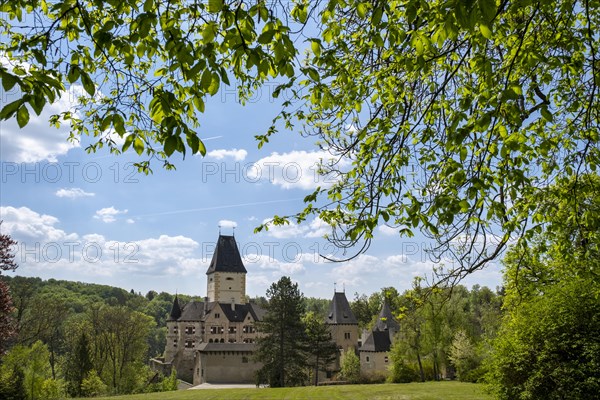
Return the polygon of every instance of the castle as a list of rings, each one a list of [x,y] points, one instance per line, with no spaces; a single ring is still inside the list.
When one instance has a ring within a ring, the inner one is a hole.
[[[202,302],[194,301],[181,305],[176,295],[167,322],[167,333],[164,357],[151,360],[153,368],[169,375],[171,368],[176,368],[178,378],[194,385],[205,383],[255,383],[255,373],[262,366],[253,359],[257,336],[256,323],[262,320],[265,310],[246,299],[246,270],[239,252],[234,236],[220,235],[207,273],[207,295]],[[384,305],[373,332],[363,334],[365,340],[361,347],[358,323],[343,292],[335,292],[326,320],[331,332],[331,338],[336,344],[341,354],[346,351],[360,352],[361,372],[387,371],[388,356],[392,335],[398,330],[388,306]],[[331,371],[339,370],[339,356]]]

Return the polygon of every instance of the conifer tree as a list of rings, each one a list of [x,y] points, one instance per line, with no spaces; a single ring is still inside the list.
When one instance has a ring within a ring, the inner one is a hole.
[[[306,356],[304,351],[305,333],[302,317],[304,310],[304,295],[299,291],[297,283],[293,283],[289,277],[283,277],[277,282],[272,284],[267,291],[267,296],[269,300],[265,317],[258,325],[259,330],[264,334],[257,342],[258,346],[256,354],[256,360],[262,362],[263,366],[258,375],[268,382],[271,387],[295,386],[305,383]]]

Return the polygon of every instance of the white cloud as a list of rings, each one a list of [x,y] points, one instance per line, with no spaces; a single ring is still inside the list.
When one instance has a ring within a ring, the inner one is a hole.
[[[0,219],[4,220],[2,224],[2,232],[11,235],[18,243],[15,255],[19,268],[18,272],[34,276],[39,276],[49,272],[53,276],[60,274],[67,274],[66,279],[89,281],[90,277],[117,277],[130,272],[129,279],[136,276],[202,276],[207,269],[209,260],[203,260],[198,253],[200,245],[189,237],[161,235],[157,238],[149,238],[127,242],[112,240],[102,235],[94,233],[79,235],[75,233],[67,233],[57,228],[59,220],[53,216],[40,214],[28,208],[0,207]]]
[[[218,225],[222,228],[235,228],[238,226],[237,222],[229,220],[220,220],[218,223]]]
[[[73,198],[87,197],[91,197],[95,196],[95,193],[89,192],[85,192],[83,189],[79,188],[74,188],[68,189],[62,188],[64,189],[60,189],[54,194],[58,197],[63,198],[63,197],[70,198],[75,199]]]
[[[280,239],[298,238],[304,236],[308,229],[307,226],[295,224],[294,222],[289,222],[289,224],[279,225],[268,224],[268,229],[265,233],[269,236]],[[263,224],[268,223],[270,219],[263,220]]]
[[[17,208],[8,206],[9,207],[0,207],[0,220],[3,220],[2,229],[19,241],[25,240],[39,243],[44,242],[67,240],[73,240],[77,238],[77,234],[68,234],[54,226],[60,223],[58,219],[52,216],[38,213],[26,207]]]
[[[309,230],[304,237],[311,238],[320,238],[324,237],[330,233],[331,233],[332,227],[324,221],[321,218],[317,217],[310,222],[309,226]]]
[[[333,162],[337,159],[333,155],[326,151],[316,151],[312,152],[300,151],[292,151],[292,152],[280,154],[276,152],[255,162],[246,172],[247,179],[252,181],[267,180],[274,185],[279,186],[285,189],[292,189],[296,188],[305,189],[313,189],[320,186],[325,187],[332,185],[336,181],[336,177],[331,175],[327,176],[322,176],[318,173],[321,163],[325,164]],[[347,160],[343,159],[338,162],[337,167],[341,169],[349,165]]]
[[[125,214],[129,211],[127,210],[120,210],[116,209],[112,206],[110,207],[101,209],[97,211],[96,212],[94,216],[95,219],[99,219],[106,223],[111,223],[115,221],[116,221],[116,216],[120,214]]]
[[[379,225],[378,227],[378,231],[384,235],[387,236],[393,236],[398,234],[398,229],[392,227],[387,225]]]
[[[71,149],[79,147],[79,143],[67,141],[71,124],[67,121],[63,121],[60,128],[52,128],[48,122],[51,116],[68,111],[74,112],[74,107],[77,103],[77,99],[83,92],[83,88],[79,85],[73,85],[66,91],[62,92],[60,97],[53,103],[45,107],[39,116],[29,107],[30,121],[24,128],[19,128],[15,118],[0,122],[0,157],[3,161],[31,163],[44,161],[57,162],[57,157],[64,155]],[[10,102],[18,99],[19,95],[8,93],[6,101]]]
[[[212,158],[219,160],[226,158],[231,158],[237,161],[244,161],[247,155],[247,151],[243,149],[237,149],[235,148],[230,150],[222,149],[213,150],[208,152],[206,156]]]

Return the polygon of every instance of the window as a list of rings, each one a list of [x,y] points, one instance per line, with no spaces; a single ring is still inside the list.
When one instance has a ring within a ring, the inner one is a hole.
[[[211,330],[210,333],[213,334],[222,334],[224,330],[224,328],[220,326],[211,326]]]
[[[185,330],[185,333],[188,334],[195,334],[196,331],[196,327],[194,326],[187,326]]]
[[[188,348],[194,348],[195,344],[195,340],[186,340],[185,343],[185,347]]]
[[[351,333],[349,332],[345,332],[344,335],[344,339],[349,340],[351,337]]]
[[[174,338],[173,347],[177,347],[178,340],[176,338],[175,340]]]
[[[215,312],[214,317],[218,319],[219,317],[220,319],[220,313],[216,313]]]
[[[254,343],[254,339],[249,338],[245,338],[244,340],[243,338],[243,343]]]
[[[227,277],[226,280],[228,281],[232,281],[235,280],[231,277]]]
[[[234,339],[230,339],[229,338],[228,343],[236,343],[236,340]]]
[[[366,362],[369,362],[370,360],[369,356],[366,356]]]
[[[248,363],[248,357],[242,357],[242,363]]]
[[[178,333],[178,326],[174,326],[173,329],[173,333],[176,334]]]
[[[230,326],[228,330],[229,333],[231,334],[235,334],[237,331],[237,327],[235,326]]]
[[[254,326],[246,325],[247,326],[243,326],[243,333],[254,333],[256,332],[256,328],[255,330]]]
[[[384,362],[387,363],[388,363],[388,356],[385,356],[384,358]]]

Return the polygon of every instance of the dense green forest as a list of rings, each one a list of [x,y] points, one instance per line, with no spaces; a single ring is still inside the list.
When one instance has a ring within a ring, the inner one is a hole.
[[[150,358],[162,355],[165,346],[166,320],[175,296],[170,293],[150,291],[145,294],[105,285],[37,278],[2,276],[10,288],[14,308],[13,315],[18,333],[9,344],[9,350],[2,360],[2,382],[22,382],[28,399],[48,399],[68,396],[93,396],[107,394],[133,393],[176,389],[175,378],[158,376],[147,366]],[[469,370],[478,368],[486,354],[485,340],[493,337],[498,328],[502,296],[487,288],[474,287],[470,290],[458,285],[453,290],[426,297],[425,307],[414,308],[415,288],[401,294],[395,288],[386,288],[369,296],[356,293],[350,303],[362,329],[370,329],[375,322],[385,297],[404,328],[401,333],[406,340],[411,340],[409,350],[400,345],[395,346],[394,351],[413,374],[393,375],[394,380],[420,380],[417,358],[421,360],[425,379],[437,379],[454,375],[452,346],[459,340],[467,341],[473,354]],[[311,313],[323,319],[329,307],[329,299],[305,298],[305,313]],[[179,299],[184,302],[201,298],[179,294]],[[260,304],[266,304],[267,300],[262,296],[251,299]],[[465,380],[475,380],[479,375],[471,375]]]

